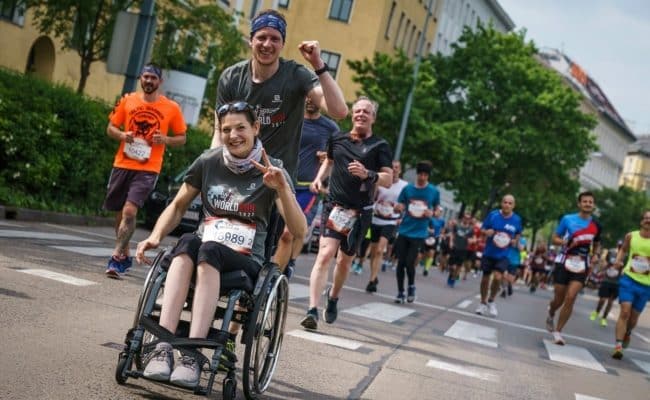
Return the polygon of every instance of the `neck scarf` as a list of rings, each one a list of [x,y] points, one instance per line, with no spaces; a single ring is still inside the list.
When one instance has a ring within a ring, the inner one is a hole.
[[[260,140],[256,139],[255,143],[251,151],[247,157],[243,158],[239,158],[235,156],[230,153],[224,144],[223,149],[224,162],[227,168],[229,168],[233,173],[238,174],[242,174],[254,168],[254,166],[251,160],[256,160],[254,161],[260,162],[262,153],[262,144]]]

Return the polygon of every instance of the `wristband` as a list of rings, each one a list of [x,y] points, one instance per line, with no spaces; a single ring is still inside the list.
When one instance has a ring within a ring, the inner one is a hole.
[[[379,177],[378,176],[377,172],[369,170],[367,170],[367,175],[369,176],[365,179],[373,184],[375,184],[378,180]]]
[[[324,63],[324,66],[321,68],[314,71],[314,73],[318,76],[319,76],[325,72],[329,71],[329,68],[327,64],[328,63]]]

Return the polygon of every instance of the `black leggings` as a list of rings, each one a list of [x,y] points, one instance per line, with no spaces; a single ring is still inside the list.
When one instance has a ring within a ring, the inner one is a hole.
[[[414,285],[415,277],[415,261],[424,243],[424,239],[410,238],[401,235],[397,237],[394,246],[394,250],[398,257],[398,263],[396,272],[398,291],[400,292],[404,292],[404,278],[406,273],[408,280],[408,285],[410,286]]]

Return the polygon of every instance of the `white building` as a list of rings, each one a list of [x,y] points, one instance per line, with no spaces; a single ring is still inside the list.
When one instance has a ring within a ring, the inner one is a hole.
[[[593,115],[597,118],[597,125],[592,132],[595,136],[600,150],[592,154],[590,158],[580,171],[579,179],[582,190],[596,190],[604,188],[610,188],[616,190],[619,186],[620,176],[623,171],[624,161],[631,144],[636,141],[636,137],[623,120],[593,78],[588,75],[578,64],[556,49],[540,49],[540,57],[543,63],[561,74],[570,85],[584,97],[581,106],[582,110]]]

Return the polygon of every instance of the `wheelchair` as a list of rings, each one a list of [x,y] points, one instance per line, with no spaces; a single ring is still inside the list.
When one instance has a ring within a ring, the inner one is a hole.
[[[183,317],[191,310],[193,289],[191,285],[177,331],[174,335],[158,324],[166,275],[171,262],[171,247],[159,252],[148,271],[138,303],[132,327],[126,334],[124,350],[119,354],[115,375],[118,384],[125,384],[128,378],[146,378],[143,374],[149,355],[160,341],[169,342],[175,350],[194,356],[202,369],[201,378],[193,393],[210,397],[217,374],[223,374],[222,391],[224,400],[236,399],[237,381],[236,368],[237,356],[225,347],[229,336],[228,328],[232,322],[242,324],[241,342],[244,346],[242,374],[243,391],[248,400],[257,399],[269,386],[278,362],[283,339],[289,296],[288,280],[280,271],[277,266],[266,259],[255,281],[243,271],[234,271],[222,274],[219,301],[214,319],[223,321],[218,329],[214,320],[206,339],[188,339],[190,322]],[[201,349],[212,351],[211,358],[205,356]],[[155,381],[159,383],[176,387],[172,383]]]

